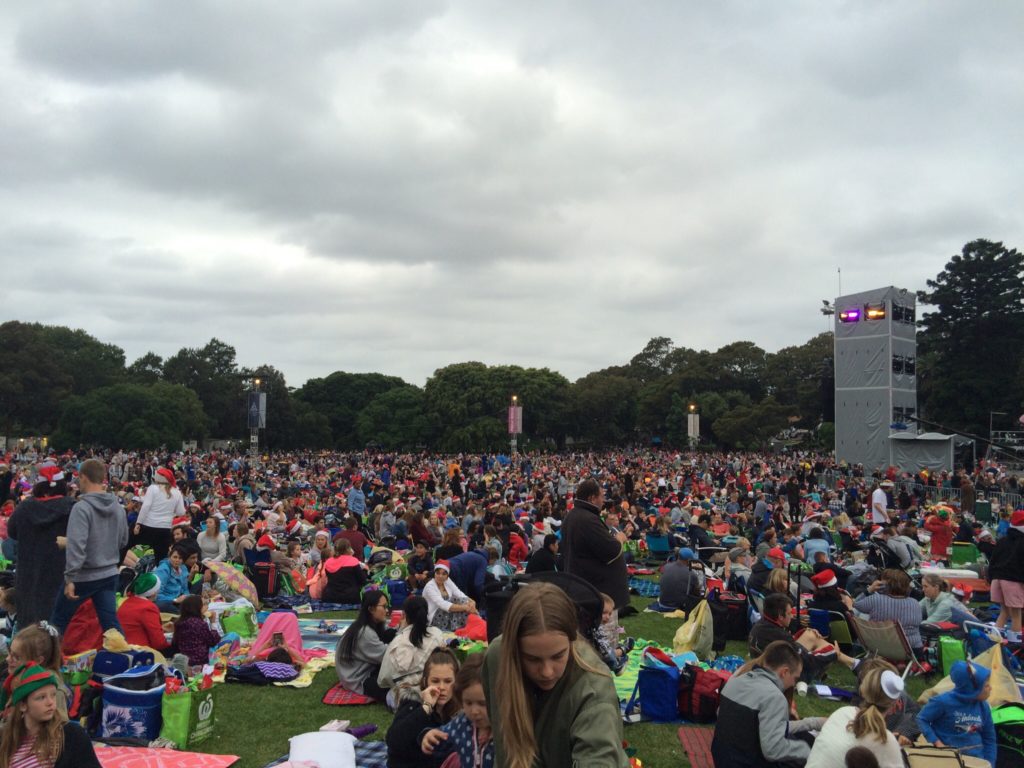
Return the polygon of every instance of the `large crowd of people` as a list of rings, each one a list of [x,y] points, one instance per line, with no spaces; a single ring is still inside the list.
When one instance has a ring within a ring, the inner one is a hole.
[[[219,638],[202,619],[206,596],[229,591],[212,564],[267,562],[301,579],[310,596],[325,603],[358,606],[358,616],[335,652],[339,681],[351,691],[390,704],[396,719],[387,739],[392,765],[437,765],[454,749],[502,765],[626,764],[612,676],[621,667],[622,647],[585,642],[574,603],[559,588],[539,582],[517,592],[505,612],[503,639],[491,643],[485,658],[461,667],[441,639],[484,611],[487,585],[519,572],[565,571],[591,585],[606,603],[606,623],[631,610],[628,566],[652,538],[665,541],[672,558],[660,576],[659,609],[688,608],[703,596],[711,577],[762,602],[749,638],[753,665],[726,685],[715,743],[722,765],[758,765],[792,759],[818,766],[835,746],[869,747],[883,766],[906,736],[888,729],[883,717],[903,693],[888,668],[864,674],[863,665],[799,620],[802,595],[813,592],[812,608],[898,621],[913,649],[920,650],[929,627],[970,613],[941,579],[925,579],[917,596],[907,575],[924,561],[947,562],[953,542],[972,543],[990,556],[993,595],[1003,609],[995,623],[1019,643],[1024,592],[1024,513],[1005,508],[995,532],[975,523],[966,505],[927,506],[927,488],[957,488],[973,499],[977,488],[1017,489],[1016,477],[992,465],[954,473],[866,472],[819,454],[724,454],[634,450],[505,456],[311,452],[254,456],[238,453],[26,452],[7,456],[0,466],[0,532],[4,557],[14,563],[13,585],[0,596],[9,615],[9,679],[48,680],[31,665],[59,673],[46,659],[17,647],[34,633],[63,638],[66,651],[83,606],[91,604],[99,630],[200,663]],[[857,671],[862,703],[806,728],[820,732],[819,742],[806,738],[776,694],[821,674],[834,661]],[[387,595],[369,588],[372,553],[378,548],[403,552],[407,592],[401,626],[389,628]],[[971,666],[956,679],[957,707],[984,700],[984,676]],[[932,741],[950,743],[943,724],[949,710],[922,711],[920,732]],[[987,723],[980,714],[979,742],[962,746],[988,757]],[[864,550],[869,556],[852,569],[839,560],[841,551]],[[572,718],[583,700],[593,703],[588,718]],[[48,750],[62,739],[52,727]],[[51,717],[66,722],[59,705]]]

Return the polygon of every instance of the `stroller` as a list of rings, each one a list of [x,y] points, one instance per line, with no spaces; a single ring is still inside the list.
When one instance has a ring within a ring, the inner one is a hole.
[[[603,603],[599,591],[588,582],[574,575],[564,572],[542,572],[530,575],[517,575],[509,581],[498,581],[487,584],[484,591],[484,602],[486,610],[487,632],[489,642],[502,633],[503,618],[509,603],[514,595],[527,584],[544,582],[553,584],[563,590],[577,607],[579,630],[580,634],[600,653],[597,633],[600,627],[603,610]]]

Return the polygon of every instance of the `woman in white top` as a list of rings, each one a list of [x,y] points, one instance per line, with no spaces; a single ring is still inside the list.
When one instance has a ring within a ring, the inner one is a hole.
[[[445,631],[452,631],[465,626],[469,613],[477,613],[475,602],[462,592],[456,584],[449,579],[449,563],[440,559],[434,568],[434,578],[426,583],[423,590],[423,596],[428,605],[428,620],[430,625]]]
[[[167,557],[172,541],[172,528],[173,518],[185,516],[184,501],[181,492],[177,489],[174,472],[164,467],[160,467],[154,472],[153,483],[146,491],[134,528],[134,538],[133,545],[143,544],[151,547],[158,561]]]
[[[428,626],[428,606],[423,597],[409,596],[402,605],[403,615],[402,623],[397,635],[390,643],[383,659],[378,677],[378,686],[389,689],[388,702],[395,710],[404,701],[410,700],[419,701],[421,697],[420,683],[426,660],[434,649],[444,647],[445,643],[443,633],[435,627]]]
[[[859,690],[861,701],[858,707],[849,706],[838,709],[828,718],[814,743],[805,768],[829,768],[838,764],[837,760],[853,747],[860,746],[869,750],[876,756],[880,768],[902,768],[904,764],[901,750],[895,736],[887,730],[885,723],[885,713],[899,699],[903,689],[903,681],[891,665],[868,670],[863,676]]]
[[[226,562],[227,548],[227,539],[226,534],[220,531],[220,519],[211,515],[206,522],[206,529],[197,538],[201,553],[200,560],[204,562],[208,560],[216,562]]]

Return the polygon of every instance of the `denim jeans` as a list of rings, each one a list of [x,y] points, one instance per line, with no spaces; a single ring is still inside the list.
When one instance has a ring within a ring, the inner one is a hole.
[[[104,631],[112,628],[122,632],[116,613],[116,593],[119,583],[119,579],[117,575],[95,581],[75,582],[76,600],[67,599],[62,588],[55,604],[50,622],[63,635],[75,612],[86,599],[92,599],[100,625]]]

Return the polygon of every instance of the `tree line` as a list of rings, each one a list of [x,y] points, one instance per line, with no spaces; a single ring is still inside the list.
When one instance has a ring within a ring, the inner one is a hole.
[[[267,395],[267,427],[261,441],[270,448],[316,448],[359,449],[373,443],[387,449],[494,450],[507,445],[506,410],[513,392],[523,406],[524,437],[532,447],[563,446],[569,438],[599,447],[657,440],[672,447],[687,444],[686,417],[692,404],[701,416],[701,440],[726,449],[758,449],[787,427],[810,429],[829,447],[833,412],[832,333],[821,333],[801,345],[768,352],[749,341],[737,341],[710,352],[677,345],[668,337],[654,337],[630,361],[587,374],[573,383],[551,369],[463,362],[437,369],[422,388],[386,374],[337,371],[293,389],[273,365],[239,366],[233,346],[215,338],[201,347],[183,348],[165,360],[151,351],[128,365],[123,350],[76,329],[12,321],[0,325],[0,424],[7,436],[48,435],[56,448],[101,445],[138,449],[180,445],[183,440],[247,437],[246,395],[256,378]],[[951,428],[985,433],[991,410],[1017,416],[1024,402],[1024,260],[1019,252],[982,239],[967,244],[917,298],[931,309],[918,323],[919,414]]]

